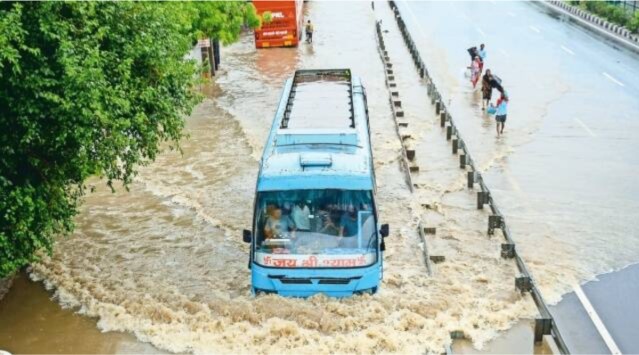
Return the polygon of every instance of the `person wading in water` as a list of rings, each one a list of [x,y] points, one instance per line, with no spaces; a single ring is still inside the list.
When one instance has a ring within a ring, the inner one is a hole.
[[[310,20],[308,20],[306,26],[305,25],[306,38],[306,42],[308,43],[312,43],[313,39],[313,35],[314,29],[312,24]]]
[[[507,95],[504,91],[500,98],[497,102],[496,109],[496,128],[498,138],[502,133],[503,135],[506,120],[507,116],[507,107],[509,100]]]

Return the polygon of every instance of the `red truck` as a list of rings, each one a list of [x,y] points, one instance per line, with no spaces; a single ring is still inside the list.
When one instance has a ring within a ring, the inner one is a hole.
[[[263,22],[261,28],[255,30],[255,38],[256,48],[281,47],[292,47],[296,46],[302,38],[303,28],[303,0],[287,0],[283,1],[263,0],[252,0],[257,12],[261,17],[265,12],[270,12],[271,21],[269,23]]]

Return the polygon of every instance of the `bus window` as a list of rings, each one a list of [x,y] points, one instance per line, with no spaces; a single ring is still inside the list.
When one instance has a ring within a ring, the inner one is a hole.
[[[378,243],[375,216],[373,208],[371,191],[328,189],[330,190],[297,190],[260,192],[256,203],[255,250],[255,259],[258,264],[265,266],[276,266],[268,263],[274,259],[268,255],[277,254],[289,254],[296,257],[287,258],[291,267],[341,267],[366,266],[376,262]]]

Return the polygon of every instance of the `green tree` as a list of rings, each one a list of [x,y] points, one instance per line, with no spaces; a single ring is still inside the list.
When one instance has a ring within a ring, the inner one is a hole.
[[[629,21],[627,26],[630,31],[635,33],[639,33],[639,11],[635,11],[633,16],[632,17]]]
[[[242,27],[246,25],[251,28],[255,28],[260,26],[260,19],[256,13],[255,7],[250,3],[226,2],[218,2],[205,1],[201,2],[188,2],[181,5],[188,12],[192,14],[193,29],[197,39],[202,38],[211,38],[219,40],[224,44],[229,44],[238,40]]]
[[[580,6],[582,9],[586,10],[615,24],[627,27],[631,31],[636,31],[639,26],[639,22],[635,25],[634,18],[637,18],[637,13],[635,13],[634,17],[624,9],[618,5],[612,4],[602,1],[570,1],[571,4]]]
[[[71,232],[78,205],[85,190],[84,181],[91,176],[103,177],[110,187],[114,181],[122,181],[126,187],[134,177],[136,166],[152,161],[165,141],[175,148],[183,135],[184,118],[200,99],[194,89],[197,67],[183,58],[197,36],[210,35],[229,43],[237,39],[244,23],[253,26],[257,20],[253,6],[243,2],[213,3],[90,2],[0,2],[0,278],[37,259],[37,251],[51,252],[55,237]]]

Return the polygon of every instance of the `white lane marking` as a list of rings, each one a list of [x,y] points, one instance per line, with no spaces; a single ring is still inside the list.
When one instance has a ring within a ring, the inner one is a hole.
[[[600,318],[580,286],[578,284],[574,289],[575,292],[599,333],[603,339],[609,349],[613,355],[622,354],[620,350],[617,346],[614,340],[608,331]]]
[[[511,56],[505,51],[506,50],[501,49],[500,48],[500,53],[507,57]]]
[[[516,14],[512,12],[508,12],[508,15],[512,17],[516,17]]]
[[[626,86],[621,82],[616,79],[607,73],[605,72],[601,73],[608,78],[608,79],[617,84],[621,86],[622,87]]]
[[[586,130],[592,137],[596,137],[596,134],[583,122],[579,119],[578,118],[574,118],[574,120]]]
[[[486,33],[481,29],[482,28],[476,27],[477,32],[481,34],[484,37],[486,37]]]
[[[531,25],[532,26],[529,26],[530,29],[538,33],[542,32],[537,28]]]
[[[576,54],[573,51],[566,47],[562,45],[561,48],[566,52],[572,55]]]

